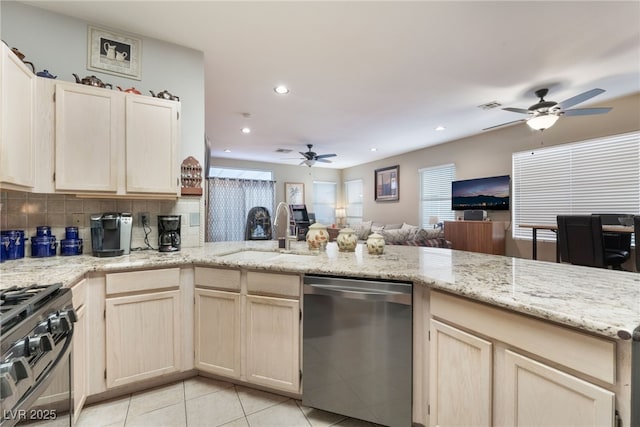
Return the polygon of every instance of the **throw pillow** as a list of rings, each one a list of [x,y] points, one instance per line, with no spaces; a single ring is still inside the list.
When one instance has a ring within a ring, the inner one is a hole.
[[[444,236],[444,231],[438,228],[436,229],[421,229],[416,233],[416,237],[414,238],[421,240],[425,240],[435,238],[443,238]]]
[[[355,231],[355,233],[358,238],[358,240],[366,240],[371,232],[372,225],[372,221],[363,221],[363,222],[355,224],[350,227],[351,228]]]
[[[412,239],[409,238],[411,231],[407,229],[403,230],[401,229],[396,229],[388,230],[385,228],[381,233],[384,238],[385,242],[389,244],[400,244],[405,242]]]
[[[386,229],[385,228],[385,224],[383,223],[377,222],[373,222],[371,226],[371,232],[381,234],[382,230]]]
[[[384,227],[385,230],[390,230],[401,229],[403,224],[399,224],[400,223],[396,224],[385,224]]]
[[[414,240],[417,236],[418,230],[419,232],[419,227],[405,223],[403,223],[401,229],[404,230],[408,230],[409,232],[409,240]]]

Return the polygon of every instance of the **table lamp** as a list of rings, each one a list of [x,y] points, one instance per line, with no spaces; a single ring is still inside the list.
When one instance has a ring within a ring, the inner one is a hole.
[[[335,210],[335,214],[336,220],[338,227],[342,227],[343,225],[344,218],[346,217],[346,209],[344,208],[336,208]]]

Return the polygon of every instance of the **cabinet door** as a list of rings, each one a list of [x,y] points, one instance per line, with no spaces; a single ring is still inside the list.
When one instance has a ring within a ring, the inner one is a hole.
[[[178,290],[119,297],[107,298],[106,303],[106,376],[107,388],[113,387],[179,371],[181,367],[181,329],[180,294]]]
[[[492,392],[492,343],[463,331],[432,319],[430,323],[430,426],[492,426],[491,400]]]
[[[34,185],[34,161],[35,157],[34,142],[34,104],[36,77],[3,42],[1,49],[2,53],[0,61],[0,133],[0,183],[2,188],[19,189],[31,189]]]
[[[240,293],[195,288],[195,364],[197,369],[234,378],[240,378]]]
[[[77,420],[86,399],[87,393],[86,380],[87,376],[86,351],[86,306],[82,305],[76,312],[77,321],[74,325],[73,340],[73,385],[74,407],[74,419]]]
[[[126,95],[126,193],[149,193],[177,195],[179,190],[178,181],[177,142],[178,138],[178,115],[179,103],[170,101],[136,95]]]
[[[504,385],[507,389],[502,394],[505,400],[498,405],[499,418],[504,420],[504,426],[614,426],[614,393],[541,363],[506,349],[504,360]]]
[[[299,351],[299,302],[295,300],[248,295],[246,299],[246,373],[247,381],[273,388],[298,393],[300,384],[299,373],[300,356]]]
[[[56,89],[55,170],[55,190],[66,190],[96,192],[117,192],[117,183],[118,144],[122,144],[122,96],[112,91],[78,84],[71,85],[57,84]]]

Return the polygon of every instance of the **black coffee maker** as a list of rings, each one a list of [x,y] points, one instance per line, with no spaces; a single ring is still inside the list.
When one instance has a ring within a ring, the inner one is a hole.
[[[179,251],[181,242],[180,234],[181,224],[181,215],[158,215],[158,234],[159,252],[170,252]]]

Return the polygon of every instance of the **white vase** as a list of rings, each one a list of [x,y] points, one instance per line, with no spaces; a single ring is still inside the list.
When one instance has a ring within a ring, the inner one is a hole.
[[[383,254],[385,243],[384,237],[381,235],[376,233],[372,233],[368,238],[366,242],[368,253],[374,255],[379,255]]]
[[[338,245],[339,251],[344,252],[354,252],[357,245],[357,241],[358,239],[356,234],[354,230],[349,228],[345,228],[340,230],[338,236],[336,240]]]
[[[319,223],[315,223],[310,226],[306,235],[306,240],[309,250],[316,250],[325,249],[326,245],[329,240],[329,237],[326,226]]]

